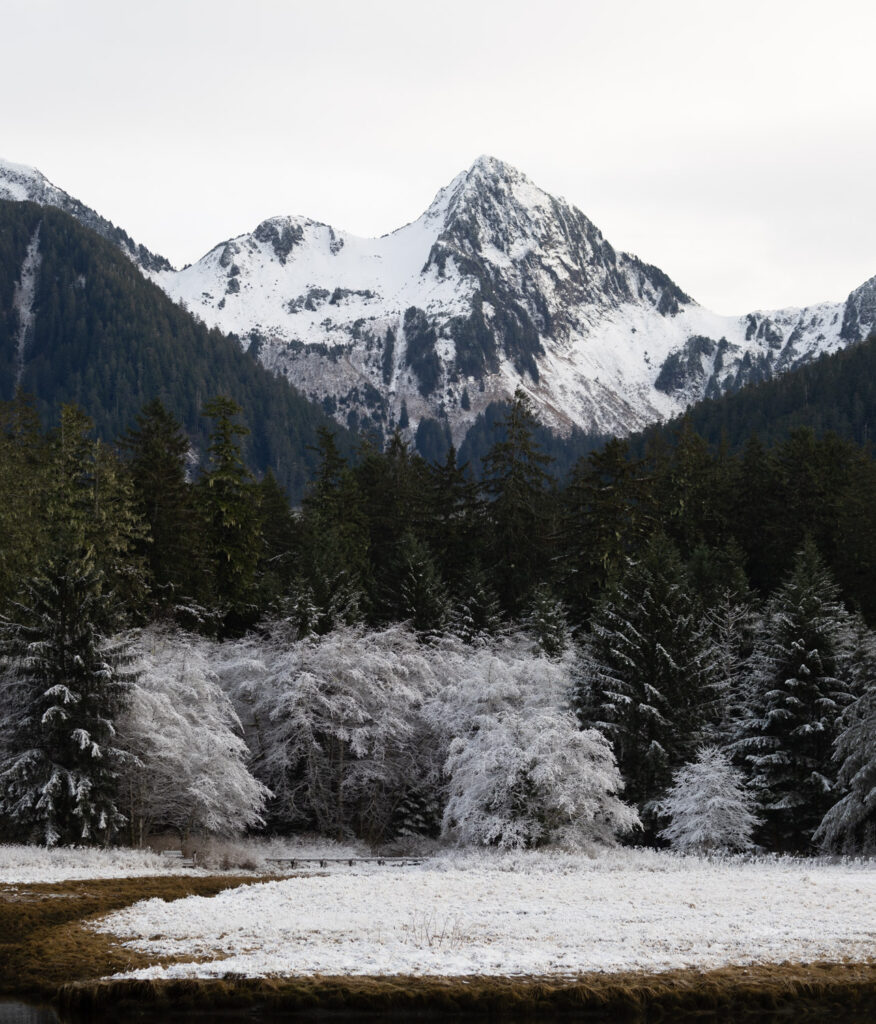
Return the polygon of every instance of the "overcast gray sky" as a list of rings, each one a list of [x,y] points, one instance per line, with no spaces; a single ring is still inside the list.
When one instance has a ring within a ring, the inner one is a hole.
[[[194,261],[212,246],[274,214],[303,214],[364,236],[385,233],[420,215],[436,191],[483,152],[502,158],[586,213],[614,245],[661,267],[702,304],[724,314],[841,298],[876,272],[876,4],[854,0],[737,0],[719,5],[702,0],[450,0],[429,4],[389,0],[247,0],[158,0],[135,4],[121,0],[0,0],[2,108],[0,112],[0,157],[36,166],[59,185],[177,264]]]

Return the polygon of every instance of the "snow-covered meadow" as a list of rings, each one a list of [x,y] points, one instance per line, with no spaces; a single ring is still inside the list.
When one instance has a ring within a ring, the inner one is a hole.
[[[716,967],[757,963],[844,961],[873,962],[876,957],[876,864],[867,861],[835,863],[786,859],[712,859],[617,849],[599,854],[461,852],[440,854],[417,866],[338,866],[230,890],[211,898],[193,897],[169,903],[154,898],[108,916],[97,925],[147,955],[191,958],[191,962],[140,969],[129,976],[144,978],[325,975],[536,975]]]
[[[123,847],[108,850],[92,847],[52,847],[12,844],[0,845],[0,885],[21,885],[101,878],[126,878],[173,874],[190,874],[192,869],[183,867],[151,850],[140,850]]]
[[[0,844],[0,885],[22,885],[105,878],[129,878],[166,875],[199,876],[227,873],[237,876],[249,874],[269,874],[276,868],[270,858],[295,856],[300,858],[355,857],[364,855],[361,844],[346,845],[314,835],[303,835],[294,838],[270,839],[223,840],[214,838],[191,841],[187,846],[187,852],[196,854],[197,866],[193,867],[148,848],[115,847],[108,849],[92,846],[60,846],[50,847],[20,844]],[[179,845],[171,839],[170,847]]]

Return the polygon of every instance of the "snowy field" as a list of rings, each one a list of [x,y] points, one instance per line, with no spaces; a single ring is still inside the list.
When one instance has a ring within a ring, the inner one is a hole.
[[[228,891],[211,898],[193,897],[170,903],[152,899],[106,917],[99,926],[147,954],[180,956],[204,961],[142,969],[125,976],[154,978],[360,974],[464,975],[573,974],[584,971],[659,970],[680,967],[710,968],[735,964],[876,959],[876,863],[834,864],[787,860],[709,860],[638,851],[613,851],[596,858],[558,854],[443,854],[418,867],[337,867]]]
[[[91,848],[50,848],[20,845],[0,845],[0,884],[19,884],[54,883],[69,880],[150,876],[170,874],[191,874],[191,869],[175,867],[170,860],[152,852],[125,848],[104,851]]]
[[[199,850],[200,868],[183,867],[153,851],[124,848],[103,850],[92,847],[46,847],[12,844],[0,845],[0,885],[15,884],[56,883],[70,880],[140,877],[162,875],[204,876],[226,872],[237,875],[251,872],[276,873],[267,858],[282,856],[324,857],[361,856],[364,852],[357,847],[341,845],[316,837],[299,841],[281,840],[259,840],[216,842]]]

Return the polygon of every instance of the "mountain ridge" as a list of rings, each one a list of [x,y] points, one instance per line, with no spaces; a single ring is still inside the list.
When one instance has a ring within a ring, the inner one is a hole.
[[[523,387],[541,418],[560,434],[575,428],[597,434],[625,434],[677,414],[692,402],[737,390],[860,340],[876,325],[876,276],[838,302],[728,317],[712,313],[697,303],[661,269],[615,249],[586,215],[569,203],[542,190],[519,171],[494,157],[482,156],[440,190],[419,218],[379,238],[365,239],[307,217],[283,215],[263,219],[254,230],[217,244],[195,263],[177,271],[159,257],[136,258],[142,247],[116,242],[147,276],[208,326],[233,334],[270,370],[282,374],[342,424],[385,434],[398,428],[413,438],[420,423],[434,419],[458,446],[480,413]]]
[[[166,258],[152,252],[142,244],[135,243],[127,233],[86,205],[53,184],[38,169],[25,165],[15,164],[0,158],[0,199],[35,202],[39,205],[57,207],[114,244],[145,273],[174,270]]]

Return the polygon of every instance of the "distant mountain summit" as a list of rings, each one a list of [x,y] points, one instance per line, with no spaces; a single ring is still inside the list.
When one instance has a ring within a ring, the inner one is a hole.
[[[484,155],[441,190],[420,218],[381,238],[361,238],[301,216],[280,216],[265,220],[249,233],[219,244],[196,263],[179,271],[127,239],[115,242],[172,297],[209,325],[233,334],[269,368],[285,376],[340,421],[356,428],[402,429],[413,435],[422,421],[436,420],[458,445],[480,412],[523,387],[544,423],[564,434],[574,425],[588,432],[624,434],[675,414],[702,397],[729,393],[862,339],[876,324],[876,277],[841,302],[733,317],[719,316],[701,307],[661,270],[614,248],[582,212],[537,187],[525,175],[499,160]],[[29,172],[19,167],[13,180],[0,163],[0,188],[21,188]]]
[[[725,318],[702,308],[661,270],[614,248],[583,212],[538,188],[526,176],[498,159],[483,156],[441,190],[421,218],[379,239],[362,239],[302,217],[279,217],[264,221],[251,233],[221,244],[188,269],[154,275],[163,288],[208,323],[237,334],[266,365],[282,373],[342,421],[391,429],[400,424],[412,431],[425,418],[446,422],[457,444],[488,403],[507,399],[519,385],[530,394],[543,421],[563,433],[574,425],[591,432],[623,434],[674,414],[701,397],[725,393],[798,365],[864,336],[876,320],[873,299],[876,279],[853,292],[846,303],[825,303],[803,309]]]

